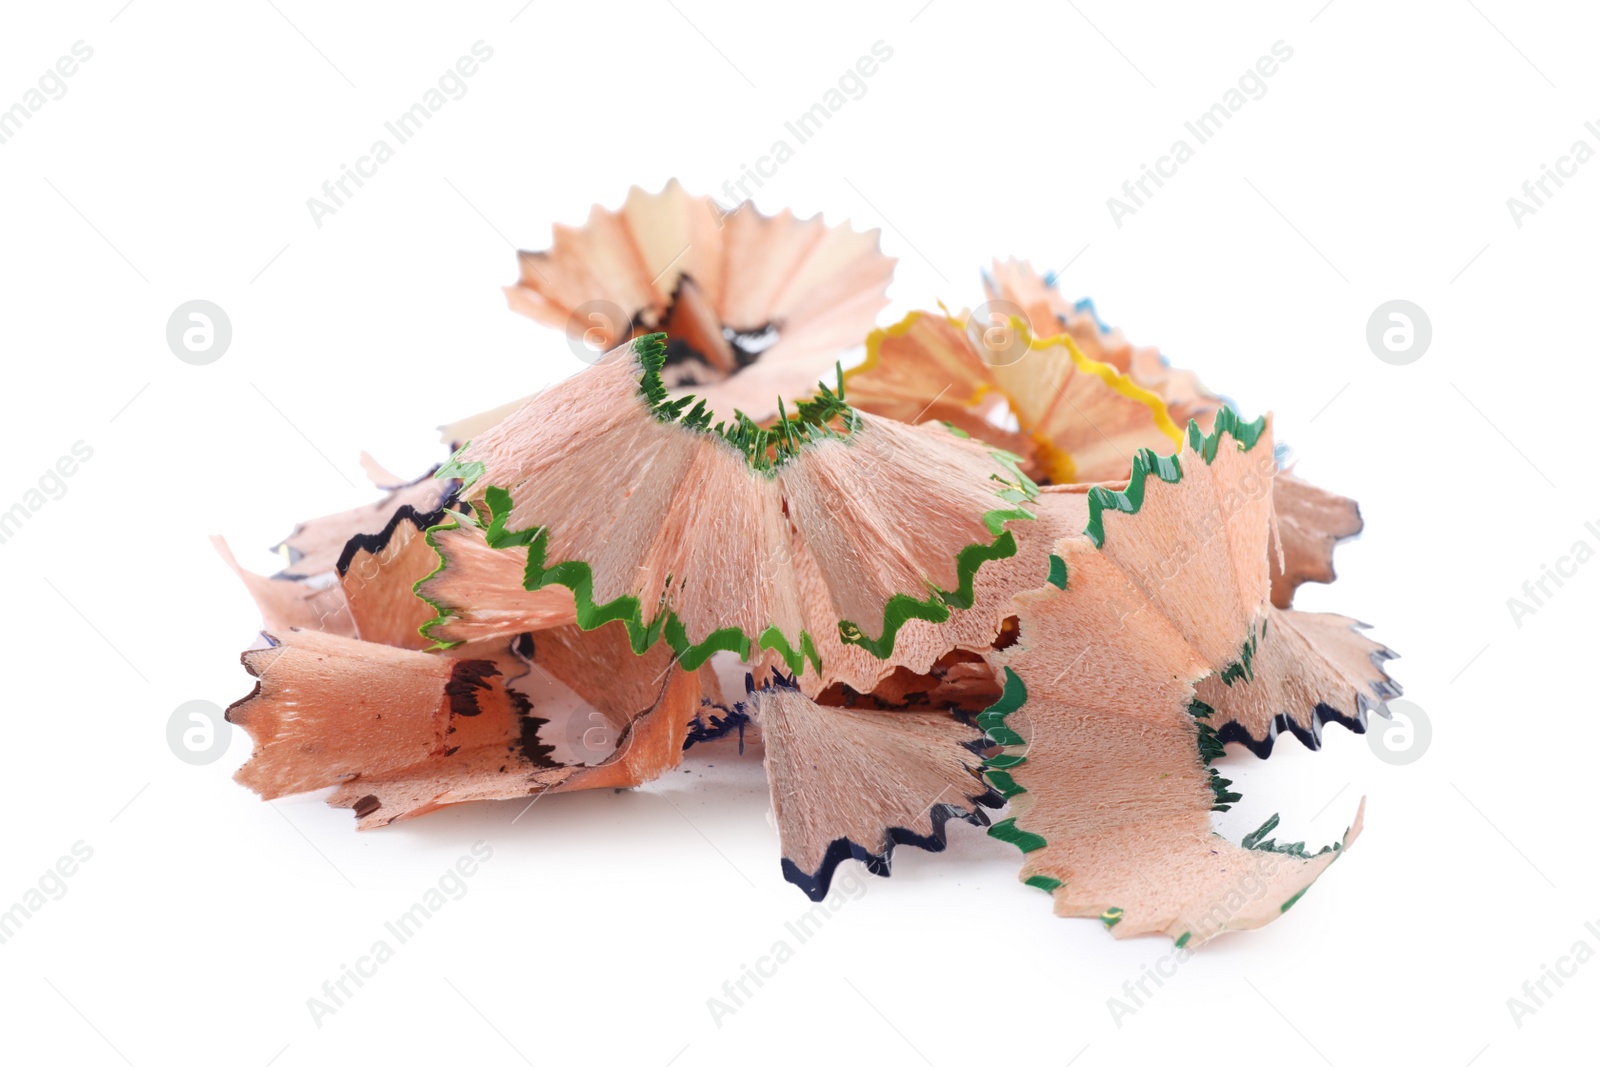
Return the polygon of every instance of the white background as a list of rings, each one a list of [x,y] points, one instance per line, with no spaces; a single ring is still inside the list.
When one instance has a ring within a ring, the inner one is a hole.
[[[535,1063],[722,1064],[858,1058],[883,1063],[1504,1064],[1590,1060],[1600,961],[1586,965],[1518,1028],[1505,1003],[1600,921],[1594,841],[1594,631],[1600,564],[1588,564],[1519,628],[1505,603],[1600,520],[1593,479],[1595,245],[1600,162],[1589,164],[1519,229],[1505,202],[1600,119],[1594,16],[1579,5],[1349,0],[1230,4],[713,3],[340,5],[105,0],[8,8],[0,38],[0,108],[12,104],[79,39],[95,54],[0,152],[0,295],[6,370],[2,509],[81,439],[94,457],[6,544],[3,909],[80,839],[94,855],[0,952],[0,1057],[11,1063]],[[1405,657],[1391,667],[1434,724],[1433,747],[1410,767],[1378,762],[1363,739],[1332,726],[1320,754],[1286,741],[1270,763],[1228,758],[1248,799],[1220,824],[1234,838],[1281,810],[1284,840],[1334,841],[1366,794],[1367,833],[1290,914],[1264,930],[1214,942],[1118,1026],[1106,1001],[1172,949],[1164,938],[1115,942],[1094,922],[1052,918],[1045,895],[1014,881],[1017,853],[963,824],[942,856],[908,850],[719,1028],[705,1006],[809,906],[782,878],[758,761],[718,750],[644,790],[552,797],[514,824],[522,803],[473,805],[366,835],[313,795],[266,805],[228,778],[249,751],[241,732],[222,761],[196,769],[168,752],[164,725],[184,700],[232,701],[250,690],[236,655],[254,639],[256,612],[204,540],[220,531],[255,570],[294,521],[366,500],[359,450],[406,474],[437,459],[434,428],[577,369],[561,337],[503,309],[515,247],[544,247],[551,226],[678,175],[693,192],[717,192],[881,39],[894,58],[754,199],[879,228],[899,267],[885,324],[912,308],[976,303],[979,267],[997,254],[1064,271],[1063,288],[1255,413],[1272,410],[1306,477],[1361,500],[1368,532],[1338,552],[1339,583],[1302,589],[1299,606],[1356,614]],[[320,1028],[305,1005],[480,838],[495,852],[456,900]],[[305,204],[481,38],[494,59],[339,212],[314,226]],[[1114,226],[1105,203],[1281,39],[1294,57],[1138,214]],[[234,323],[232,348],[210,367],[181,364],[164,343],[167,315],[194,297],[218,302]],[[1371,309],[1398,296],[1427,309],[1435,338],[1412,366],[1382,364],[1363,340]]]

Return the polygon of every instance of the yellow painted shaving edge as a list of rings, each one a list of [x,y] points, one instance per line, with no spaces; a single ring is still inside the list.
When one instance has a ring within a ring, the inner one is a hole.
[[[1012,325],[1028,338],[1030,352],[1056,346],[1064,347],[1076,369],[1097,377],[1116,393],[1145,406],[1151,411],[1156,427],[1172,442],[1175,449],[1180,448],[1183,441],[1182,431],[1172,420],[1164,402],[1158,395],[1137,384],[1127,375],[1108,363],[1093,360],[1083,354],[1069,334],[1064,332],[1045,338],[1034,337],[1028,324],[1017,316],[1011,316]],[[866,355],[863,363],[843,373],[847,384],[853,376],[870,372],[879,366],[882,346],[886,339],[903,337],[925,316],[934,312],[913,311],[898,323],[872,331],[865,341]],[[1052,480],[1059,485],[1076,481],[1076,468],[1071,456],[1023,423],[1011,398],[1006,396],[1013,414],[1018,416],[1019,427],[1033,438]],[[1001,391],[997,385],[984,384],[964,403],[974,407],[991,391]],[[952,316],[941,302],[941,317],[965,336],[966,321]]]

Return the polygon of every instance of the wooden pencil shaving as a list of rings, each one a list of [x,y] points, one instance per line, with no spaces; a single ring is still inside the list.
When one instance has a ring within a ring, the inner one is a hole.
[[[783,876],[819,900],[842,862],[888,876],[897,844],[942,852],[950,820],[978,825],[1023,853],[1020,879],[1050,895],[1057,915],[1094,917],[1117,937],[1160,932],[1185,944],[1264,924],[1286,911],[1360,834],[1364,801],[1339,840],[1317,849],[1270,839],[1279,817],[1234,843],[1212,826],[1240,798],[1216,765],[1232,742],[1266,759],[1284,731],[1316,750],[1330,721],[1357,732],[1400,691],[1384,666],[1394,656],[1351,618],[1293,608],[1298,585],[1334,581],[1333,547],[1363,528],[1357,504],[1280,469],[1270,417],[1247,418],[1153,348],[1135,346],[1022,262],[997,260],[983,276],[985,300],[970,312],[926,311],[877,327],[893,265],[872,232],[720,205],[672,183],[557,232],[549,251],[521,254],[511,308],[597,348],[548,389],[444,428],[452,452],[425,476],[407,483],[363,456],[381,499],[298,526],[278,549],[285,569],[271,578],[244,570],[219,538],[216,546],[260,607],[266,644],[243,654],[257,688],[228,711],[256,745],[236,778],[266,799],[325,788],[368,829],[456,804],[645,783],[681,764],[686,749],[734,734],[760,751],[769,777]],[[748,671],[742,700],[725,701],[712,666]]]

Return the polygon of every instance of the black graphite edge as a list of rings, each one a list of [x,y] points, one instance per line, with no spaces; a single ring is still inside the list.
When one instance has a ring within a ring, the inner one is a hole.
[[[887,830],[888,844],[881,853],[874,852],[848,838],[839,838],[830,843],[816,872],[808,874],[786,857],[781,860],[784,879],[798,886],[813,902],[821,902],[828,893],[835,870],[846,859],[855,859],[863,863],[870,873],[883,877],[890,876],[894,847],[907,844],[934,853],[944,851],[947,845],[946,823],[955,818],[980,827],[991,825],[983,808],[997,809],[1006,805],[1006,800],[992,787],[986,787],[982,793],[966,798],[974,807],[970,810],[954,804],[938,804],[929,809],[931,832],[925,836],[903,827],[892,827]],[[793,675],[785,675],[774,667],[771,680],[765,683],[764,688],[799,688]],[[975,748],[968,742],[962,746],[977,754],[993,743],[981,735],[976,741],[983,747]],[[754,675],[747,673],[745,681],[747,694],[755,691]],[[950,711],[953,717],[976,728],[964,712]],[[742,713],[742,705],[736,703],[735,711]]]
[[[752,329],[737,329],[718,323],[734,355],[737,369],[746,369],[760,360],[765,350],[752,351],[745,346],[744,339],[761,337],[769,333],[776,333],[780,327],[779,323],[770,320]],[[665,312],[659,316],[659,322],[647,322],[645,309],[635,313],[630,323],[632,333],[660,331],[671,319],[681,297],[681,290],[685,281],[693,282],[692,276],[685,272],[679,276],[670,295]],[[709,368],[710,362],[703,353],[678,338],[669,338],[666,351],[666,366],[676,366],[693,361]]]
[[[686,750],[696,744],[717,740],[737,731],[740,741],[740,754],[743,755],[745,726],[750,722],[750,717],[738,704],[731,708],[709,701],[704,701],[701,709],[691,721],[682,748]],[[721,717],[708,714],[712,709],[723,712]]]
[[[374,555],[387,547],[395,532],[403,522],[410,522],[419,533],[445,522],[447,509],[452,505],[454,496],[459,487],[458,483],[441,501],[437,509],[424,513],[418,512],[414,505],[407,504],[399,508],[380,532],[356,534],[347,541],[336,564],[336,571],[340,577],[345,576],[357,553],[363,551]]]
[[[1241,724],[1234,720],[1215,730],[1219,743],[1239,743],[1261,760],[1271,756],[1277,738],[1283,733],[1290,733],[1310,751],[1319,751],[1322,744],[1322,727],[1330,722],[1337,723],[1355,734],[1366,734],[1369,712],[1375,711],[1382,717],[1389,717],[1385,701],[1403,694],[1401,684],[1389,677],[1382,663],[1398,657],[1385,646],[1370,653],[1371,660],[1383,676],[1383,680],[1374,684],[1375,700],[1362,693],[1357,693],[1358,709],[1355,717],[1347,716],[1327,704],[1318,702],[1308,728],[1296,722],[1286,713],[1281,713],[1272,720],[1264,737],[1256,738]]]
[[[240,654],[240,662],[250,676],[257,679],[251,692],[247,695],[234,701],[225,709],[224,718],[228,723],[237,723],[233,713],[237,709],[255,699],[261,692],[260,673],[251,664],[249,656],[254,652],[280,647],[283,642],[266,631],[259,631],[260,637],[267,642],[265,649],[248,649]]]
[[[786,856],[782,861],[783,878],[797,886],[815,903],[826,898],[836,868],[848,858],[862,862],[870,873],[883,877],[890,876],[893,851],[898,844],[912,846],[931,852],[943,852],[947,846],[946,822],[957,818],[976,826],[989,826],[989,819],[983,808],[1001,808],[1006,802],[992,787],[983,794],[967,799],[976,806],[970,811],[956,804],[939,804],[930,809],[932,832],[924,836],[903,827],[893,827],[887,831],[889,843],[881,853],[876,853],[847,838],[838,838],[830,844],[815,874],[807,874]]]
[[[304,558],[304,553],[288,544],[305,529],[306,523],[302,522],[296,525],[288,536],[272,546],[271,551],[275,553],[283,549],[287,552],[289,567],[271,576],[276,579],[299,581],[311,576],[294,572],[293,567]],[[441,464],[436,464],[413,481],[393,486],[377,486],[385,493],[385,497],[372,506],[380,506],[395,493],[433,479]],[[440,509],[450,506],[462,486],[458,479],[451,479],[440,501]]]

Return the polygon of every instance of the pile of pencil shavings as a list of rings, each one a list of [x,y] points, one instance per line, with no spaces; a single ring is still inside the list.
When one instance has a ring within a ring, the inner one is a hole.
[[[1021,879],[1051,895],[1057,915],[1096,917],[1117,936],[1163,932],[1183,944],[1276,919],[1352,842],[1362,821],[1320,852],[1264,839],[1277,819],[1236,845],[1213,831],[1211,814],[1239,799],[1212,764],[1233,741],[1266,758],[1283,729],[1314,749],[1329,719],[1356,731],[1399,690],[1382,666],[1392,656],[1348,618],[1291,609],[1299,583],[1333,581],[1332,547],[1362,527],[1356,505],[1279,469],[1270,418],[1247,419],[1151,348],[1136,348],[1021,262],[995,263],[977,313],[921,312],[876,329],[894,264],[870,233],[691,197],[675,182],[557,233],[549,251],[523,254],[510,306],[605,353],[544,392],[445,428],[448,462],[408,483],[363,460],[385,494],[377,503],[303,523],[279,548],[291,565],[272,579],[236,569],[266,616],[265,643],[242,656],[258,687],[228,711],[256,743],[237,779],[268,799],[325,787],[369,829],[459,803],[646,783],[682,763],[686,749],[735,732],[765,759],[786,878],[819,900],[846,859],[886,876],[896,844],[943,850],[947,820],[962,818],[1022,852]],[[712,660],[742,660],[747,691],[725,699]],[[847,372],[836,368],[865,340],[866,358]]]

